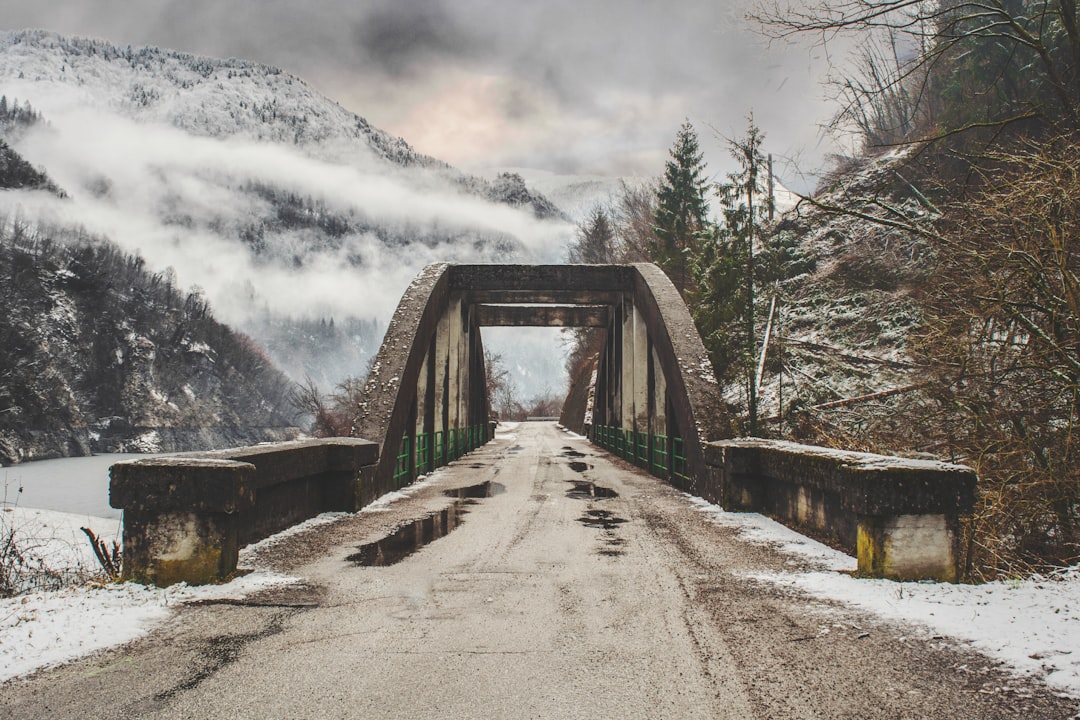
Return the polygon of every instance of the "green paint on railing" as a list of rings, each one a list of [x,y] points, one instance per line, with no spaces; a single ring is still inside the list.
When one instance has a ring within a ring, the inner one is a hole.
[[[679,438],[672,438],[672,453],[673,457],[672,466],[672,475],[677,478],[686,481],[690,479],[687,473],[687,466],[683,439]]]
[[[396,460],[395,471],[393,477],[397,488],[401,488],[411,480],[412,471],[411,464],[411,454],[410,437],[406,435],[402,439],[400,448]]]
[[[421,433],[416,436],[416,472],[418,475],[427,473],[432,469],[430,463],[430,456],[429,435],[425,433]]]
[[[445,451],[446,452],[444,431],[435,431],[434,437],[433,469],[440,467],[446,463]]]
[[[645,469],[649,468],[649,434],[645,432],[636,431],[634,460],[636,464]]]
[[[652,456],[651,469],[653,474],[662,478],[667,478],[670,471],[668,464],[668,454],[667,445],[668,439],[666,435],[653,435]]]
[[[646,432],[638,432],[615,426],[598,425],[592,428],[593,441],[602,448],[651,472],[657,477],[690,481],[684,448],[684,441],[680,438],[660,434],[652,435]]]

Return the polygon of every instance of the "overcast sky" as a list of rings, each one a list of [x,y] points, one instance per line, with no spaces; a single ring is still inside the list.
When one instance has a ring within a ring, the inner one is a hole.
[[[5,29],[40,28],[105,39],[121,45],[154,45],[219,57],[237,57],[276,65],[299,76],[338,102],[425,152],[470,171],[514,165],[571,174],[659,175],[676,130],[686,117],[698,128],[714,174],[730,168],[717,134],[739,135],[751,110],[766,135],[766,149],[812,173],[830,147],[821,137],[819,126],[831,113],[818,79],[826,71],[818,49],[767,45],[743,20],[748,0],[417,0],[111,0],[0,0],[0,21]],[[777,168],[784,181],[802,190],[791,165],[781,161]]]

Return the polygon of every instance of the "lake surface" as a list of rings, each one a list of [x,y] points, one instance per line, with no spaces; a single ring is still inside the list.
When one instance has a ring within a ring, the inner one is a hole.
[[[6,506],[15,504],[24,508],[39,508],[106,518],[120,518],[122,511],[109,507],[109,466],[120,461],[156,456],[145,454],[102,454],[89,457],[55,459],[36,461],[0,468],[0,501]]]

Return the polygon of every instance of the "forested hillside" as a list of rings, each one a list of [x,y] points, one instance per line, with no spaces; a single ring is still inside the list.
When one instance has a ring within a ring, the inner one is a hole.
[[[50,192],[0,195],[0,211],[109,238],[126,252],[140,254],[156,273],[172,266],[179,287],[200,286],[220,319],[254,338],[296,382],[312,376],[324,391],[363,373],[403,288],[426,263],[438,261],[552,260],[560,255],[571,227],[559,210],[510,172],[488,179],[471,176],[414,150],[405,140],[386,133],[281,69],[243,60],[209,58],[155,47],[132,47],[41,31],[4,31],[0,33],[0,111],[0,137],[34,168],[41,168],[66,197]]]
[[[767,140],[749,118],[745,133],[728,141],[736,171],[710,184],[693,126],[678,131],[663,180],[651,193],[629,193],[613,207],[601,207],[580,229],[570,257],[590,261],[644,257],[660,263],[689,302],[736,421],[730,432],[785,438],[831,446],[936,458],[972,465],[980,475],[980,505],[964,527],[962,542],[969,579],[1022,575],[1080,560],[1080,480],[1073,432],[1080,419],[1080,126],[1080,20],[1074,3],[952,3],[947,6],[825,1],[796,11],[785,3],[759,10],[764,29],[775,36],[849,34],[859,39],[856,61],[844,67],[836,88],[842,100],[833,130],[858,135],[861,152],[836,160],[816,191],[785,214],[774,211]],[[574,359],[583,363],[591,354],[583,341]],[[721,218],[710,222],[709,203]]]
[[[45,227],[28,227],[16,218],[0,216],[0,294],[4,306],[0,326],[0,464],[26,460],[87,454],[93,451],[165,451],[224,447],[292,436],[290,410],[287,400],[290,384],[251,340],[214,320],[202,296],[179,292],[166,273],[150,273],[142,259],[125,253],[103,240]]]

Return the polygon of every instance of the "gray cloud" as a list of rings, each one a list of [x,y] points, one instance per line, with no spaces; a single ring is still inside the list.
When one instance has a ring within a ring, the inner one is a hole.
[[[424,73],[429,63],[458,62],[481,55],[488,42],[476,29],[463,23],[436,0],[407,3],[385,0],[371,4],[364,16],[355,24],[353,32],[356,42],[356,51],[371,64],[395,79],[408,74]]]
[[[0,21],[8,28],[32,26],[102,37],[120,44],[152,44],[216,56],[236,56],[274,64],[300,75],[334,99],[427,152],[469,169],[496,165],[529,166],[566,172],[658,174],[677,126],[688,117],[701,131],[712,169],[722,173],[727,163],[722,141],[710,138],[709,124],[725,134],[738,134],[750,109],[766,134],[768,147],[779,156],[801,155],[811,167],[832,147],[820,144],[819,126],[832,112],[817,83],[826,70],[824,61],[805,48],[766,45],[742,19],[751,0],[650,0],[629,4],[621,0],[551,0],[529,3],[483,0],[331,0],[304,4],[279,0],[53,0],[46,4],[0,0]]]

